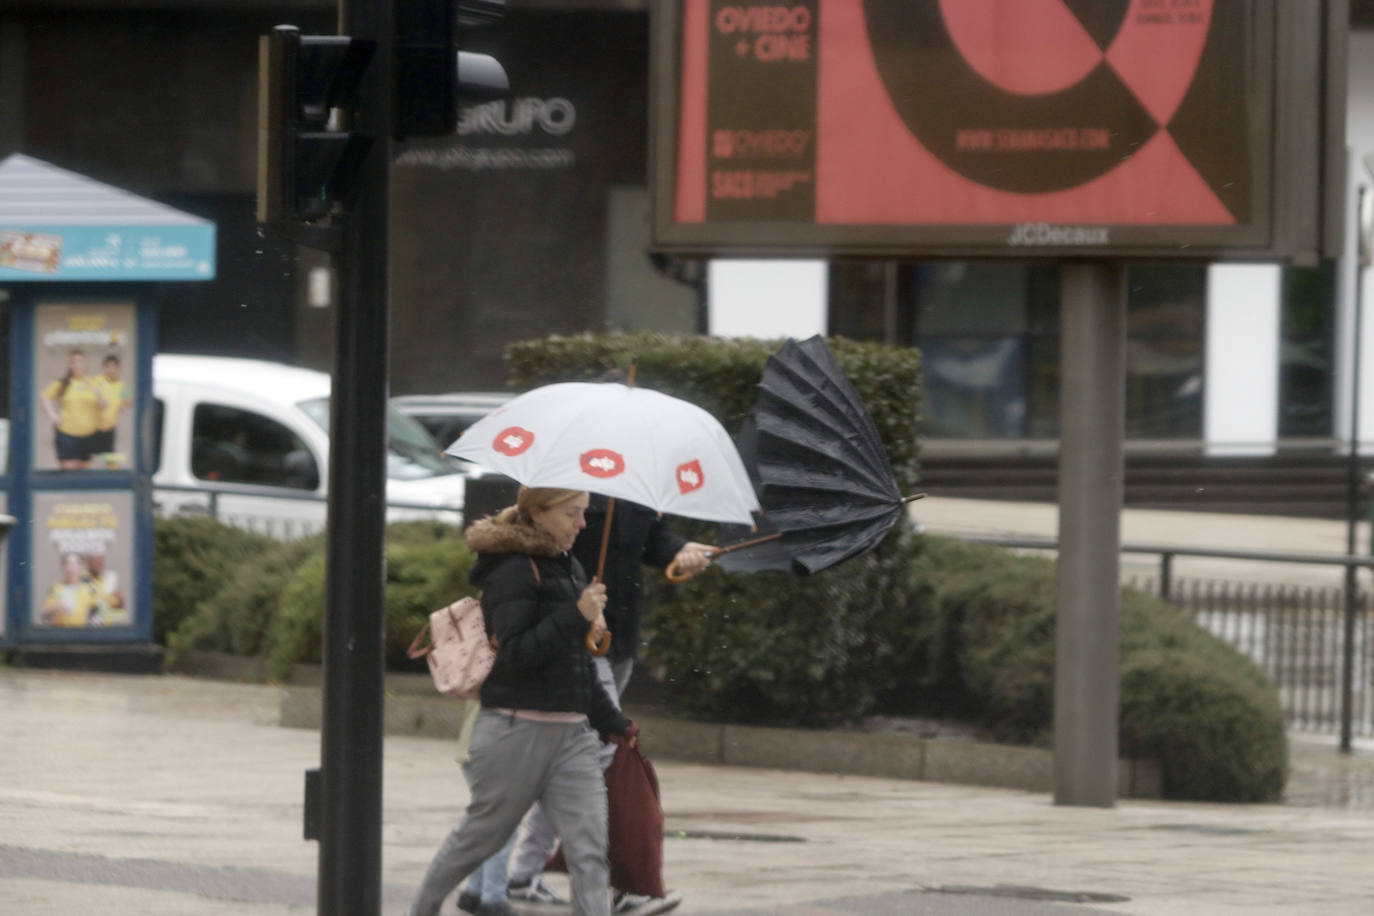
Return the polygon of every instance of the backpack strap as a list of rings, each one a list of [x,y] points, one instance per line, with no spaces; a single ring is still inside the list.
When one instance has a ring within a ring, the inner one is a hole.
[[[536,582],[536,584],[542,584],[542,582],[537,564],[534,562],[533,557],[527,556],[533,571]]]
[[[427,642],[426,637],[429,635],[430,627],[428,620],[416,635],[407,650],[407,657],[411,659],[417,659],[428,655],[433,650],[433,645],[432,641]]]

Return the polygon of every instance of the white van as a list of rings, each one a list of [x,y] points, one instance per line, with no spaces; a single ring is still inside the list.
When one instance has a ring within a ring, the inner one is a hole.
[[[265,361],[220,357],[158,354],[153,357],[154,403],[151,438],[156,457],[153,477],[155,509],[159,514],[211,514],[228,523],[287,538],[301,536],[323,528],[326,511],[330,377],[324,373]],[[434,517],[460,523],[467,476],[459,465],[440,455],[440,447],[418,423],[388,407],[387,519]]]

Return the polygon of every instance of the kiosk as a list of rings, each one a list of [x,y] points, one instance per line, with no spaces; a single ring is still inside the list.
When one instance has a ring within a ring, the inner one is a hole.
[[[0,647],[36,663],[146,668],[157,664],[160,653],[152,640],[152,477],[156,460],[157,420],[151,391],[157,317],[152,284],[161,281],[209,281],[215,274],[214,224],[18,153],[0,161],[0,325],[8,334],[8,424],[0,424],[0,512],[17,520],[0,551]]]

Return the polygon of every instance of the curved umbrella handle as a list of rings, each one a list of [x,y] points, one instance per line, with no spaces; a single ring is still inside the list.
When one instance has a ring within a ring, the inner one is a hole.
[[[771,534],[725,547],[714,547],[706,552],[708,557],[713,558],[734,551],[777,539],[783,535],[780,531]],[[665,570],[665,576],[668,581],[678,584],[688,580],[692,576],[681,571],[675,559]]]
[[[681,571],[675,559],[665,568],[665,578],[670,582],[677,584],[687,581],[691,576]]]
[[[678,566],[676,558],[664,571],[664,578],[674,585],[682,584],[691,578],[691,573],[683,573],[682,567]],[[729,553],[734,549],[740,547],[747,547],[747,544],[735,544],[735,547],[713,548],[708,551],[701,551],[710,559],[725,553]],[[750,545],[757,541],[749,541]]]
[[[604,631],[601,641],[598,643],[593,636],[593,629],[589,628],[585,638],[585,643],[587,648],[592,655],[599,657],[607,654],[611,645],[611,634],[609,630]]]

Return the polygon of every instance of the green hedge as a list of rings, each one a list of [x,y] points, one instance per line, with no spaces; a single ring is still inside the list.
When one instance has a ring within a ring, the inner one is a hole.
[[[197,650],[267,658],[275,677],[284,677],[294,662],[319,661],[323,623],[325,547],[323,534],[289,543],[246,532],[209,519],[175,517],[155,522],[154,626],[168,649],[167,663],[174,666],[182,653]],[[428,522],[405,522],[388,525],[385,633],[387,665],[392,669],[424,669],[405,658],[405,650],[430,611],[472,592],[466,577],[472,561],[457,527]]]
[[[1053,728],[1056,586],[1054,564],[1046,560],[904,531],[891,536],[878,550],[806,581],[778,574],[730,575],[711,570],[682,586],[657,586],[646,623],[645,660],[656,678],[670,686],[667,699],[686,714],[725,721],[818,726],[854,720],[871,712],[974,720],[990,738],[1010,743],[1047,745]],[[1280,798],[1288,769],[1284,719],[1275,689],[1249,659],[1199,627],[1173,606],[1136,591],[1125,590],[1121,616],[1120,740],[1123,753],[1160,760],[1166,797],[1228,801],[1271,801]]]
[[[168,641],[168,663],[173,665],[181,654],[188,651],[220,652],[251,657],[266,656],[270,650],[283,591],[300,566],[312,552],[319,549],[321,538],[314,537],[307,540],[285,543],[276,542],[253,557],[241,560],[228,573],[219,588],[208,590],[192,612],[170,635]]]
[[[635,366],[635,383],[693,402],[714,415],[732,436],[737,433],[755,398],[755,390],[767,358],[780,348],[784,340],[731,339],[644,333],[630,334],[559,336],[513,343],[505,351],[511,387],[521,390],[557,381],[595,380],[608,370],[626,371]],[[916,430],[919,403],[920,357],[916,350],[834,337],[826,341],[873,418],[901,488],[908,492],[918,481],[918,448]]]
[[[205,517],[177,516],[157,520],[154,527],[154,554],[153,639],[165,646],[188,620],[194,617],[200,605],[240,579],[240,570],[249,570],[264,557],[276,554],[281,545],[269,537],[230,527]]]
[[[845,564],[842,571],[801,580],[784,573],[728,574],[712,569],[682,585],[670,585],[658,574],[649,597],[645,623],[644,661],[658,680],[671,686],[670,701],[680,710],[697,716],[734,722],[818,726],[851,721],[874,710],[879,695],[889,689],[894,672],[904,670],[907,659],[904,640],[886,635],[903,633],[909,620],[909,572],[921,546],[921,538],[900,529],[876,549]]]
[[[1120,620],[1120,742],[1123,753],[1160,760],[1166,797],[1220,801],[1276,801],[1281,795],[1288,769],[1284,714],[1275,688],[1250,659],[1201,628],[1176,607],[1133,589],[1124,589]],[[1040,558],[1011,556],[998,549],[929,537],[927,548],[916,564],[916,574],[927,582],[931,603],[924,609],[953,650],[938,653],[944,664],[958,669],[943,672],[947,682],[962,681],[978,720],[1002,740],[1047,743],[1053,718],[1056,595],[1055,564]]]
[[[432,611],[474,592],[467,578],[473,559],[457,527],[426,523],[405,523],[389,526],[387,543],[384,622],[386,666],[392,670],[426,670],[423,663],[407,659],[405,651]],[[319,662],[323,636],[323,610],[325,602],[325,553],[320,549],[305,559],[286,584],[271,634],[270,665],[275,676],[283,677],[295,662]]]

